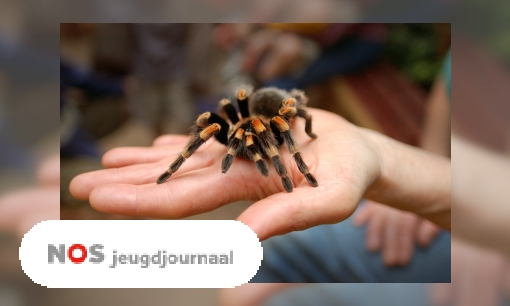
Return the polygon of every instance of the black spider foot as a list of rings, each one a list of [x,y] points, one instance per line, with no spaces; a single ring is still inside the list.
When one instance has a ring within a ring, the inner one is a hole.
[[[318,183],[314,177],[313,178],[312,174],[308,173],[306,175],[305,173],[305,178],[309,183],[311,185],[314,187],[318,187]]]
[[[289,193],[293,191],[293,186],[292,182],[289,177],[282,177],[282,182],[283,186],[288,193],[289,191]]]
[[[173,173],[165,172],[162,174],[161,174],[157,180],[157,184],[161,184],[165,182],[172,174]]]

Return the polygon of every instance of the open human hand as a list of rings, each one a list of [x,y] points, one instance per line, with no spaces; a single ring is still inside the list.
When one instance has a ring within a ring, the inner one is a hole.
[[[295,187],[292,193],[285,192],[275,169],[270,167],[269,176],[265,177],[258,172],[253,162],[239,158],[235,159],[232,166],[226,174],[221,173],[221,162],[227,151],[226,147],[213,140],[209,140],[192,156],[163,184],[157,185],[156,180],[186,145],[188,137],[171,135],[159,137],[151,148],[117,148],[105,153],[103,163],[107,169],[82,174],[74,178],[70,186],[71,194],[80,199],[89,199],[93,208],[103,212],[127,215],[162,218],[180,218],[213,210],[223,205],[242,200],[257,201],[237,218],[252,228],[262,240],[275,235],[308,228],[319,224],[339,222],[349,217],[355,210],[365,191],[380,175],[379,150],[367,136],[368,132],[349,123],[339,116],[325,111],[310,109],[313,119],[313,130],[319,137],[313,140],[304,132],[304,122],[296,120],[293,132],[305,162],[320,185],[314,188],[305,180],[285,145],[280,148],[282,160]]]
[[[409,212],[405,212],[379,203],[367,200],[358,210],[354,218],[355,224],[359,226],[367,223],[366,242],[366,246],[369,251],[382,251],[382,258],[385,265],[389,267],[396,266],[405,266],[411,262],[416,242],[422,247],[427,247],[434,239],[438,235],[440,228],[436,225]]]
[[[404,210],[408,210],[428,219],[445,228],[450,228],[451,173],[450,160],[401,143],[375,132],[354,126],[339,116],[322,110],[309,109],[314,125],[313,132],[318,135],[318,139],[311,140],[304,131],[304,122],[296,119],[293,134],[311,174],[316,178],[319,187],[312,187],[304,178],[286,147],[282,146],[280,152],[289,177],[295,187],[292,193],[283,192],[282,180],[272,168],[266,178],[257,171],[253,162],[237,158],[226,174],[221,173],[221,162],[227,151],[226,147],[213,140],[200,147],[164,184],[156,185],[156,180],[168,167],[185,146],[188,137],[170,135],[157,139],[151,148],[119,148],[109,151],[103,158],[103,164],[107,169],[82,174],[74,178],[70,185],[71,194],[80,199],[88,199],[94,208],[107,213],[162,218],[180,218],[213,210],[223,205],[242,200],[257,201],[237,218],[252,228],[261,240],[296,230],[302,230],[321,224],[337,223],[346,219],[354,212],[362,196]]]

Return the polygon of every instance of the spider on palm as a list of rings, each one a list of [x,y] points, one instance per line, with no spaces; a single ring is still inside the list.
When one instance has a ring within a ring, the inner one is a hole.
[[[165,182],[200,146],[213,136],[221,143],[227,146],[228,150],[222,162],[222,172],[226,173],[232,164],[235,156],[239,156],[255,162],[256,167],[262,175],[268,176],[268,165],[265,158],[269,157],[282,181],[284,189],[288,192],[293,192],[293,184],[279,155],[278,148],[285,142],[294,158],[300,172],[304,174],[307,181],[314,187],[318,186],[316,179],[310,174],[307,166],[303,160],[291,133],[289,123],[289,118],[300,117],[306,119],[305,132],[312,138],[318,137],[311,132],[312,126],[311,117],[305,108],[308,99],[302,91],[294,89],[290,92],[273,87],[259,89],[250,94],[251,89],[241,89],[237,91],[237,100],[242,118],[240,119],[235,108],[228,99],[221,100],[220,105],[232,125],[229,125],[225,119],[212,112],[205,112],[198,117],[195,124],[195,132],[185,149],[181,152],[179,156],[157,180],[158,185]]]

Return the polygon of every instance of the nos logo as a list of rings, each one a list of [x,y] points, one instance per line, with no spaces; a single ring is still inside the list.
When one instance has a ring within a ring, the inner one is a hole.
[[[87,249],[84,245],[80,244],[74,244],[69,247],[66,252],[64,244],[59,244],[58,248],[52,244],[48,244],[48,263],[53,264],[56,257],[60,263],[65,263],[65,259],[66,255],[74,264],[80,264],[84,262],[90,254],[89,262],[94,263],[99,263],[104,261],[105,256],[101,250],[105,247],[100,244],[95,244],[91,246]]]

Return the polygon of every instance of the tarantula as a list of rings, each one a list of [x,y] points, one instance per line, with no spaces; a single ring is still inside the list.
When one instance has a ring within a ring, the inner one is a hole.
[[[283,186],[287,192],[293,192],[293,185],[280,158],[278,147],[285,142],[293,156],[300,172],[304,174],[306,179],[312,186],[317,187],[318,183],[312,175],[303,160],[291,133],[289,123],[289,119],[296,117],[301,117],[305,119],[305,131],[313,140],[317,137],[312,131],[311,115],[305,109],[308,99],[302,91],[294,89],[290,92],[274,87],[260,88],[252,93],[250,88],[237,90],[237,99],[242,119],[240,119],[235,108],[228,99],[221,100],[220,105],[232,125],[220,116],[212,112],[206,112],[200,115],[194,124],[195,132],[185,149],[181,152],[179,156],[157,180],[158,185],[165,182],[200,146],[213,136],[221,143],[227,146],[228,150],[222,162],[222,172],[226,173],[232,164],[235,156],[240,156],[255,162],[256,167],[262,175],[268,176],[268,164],[264,158],[269,157],[282,181]]]

